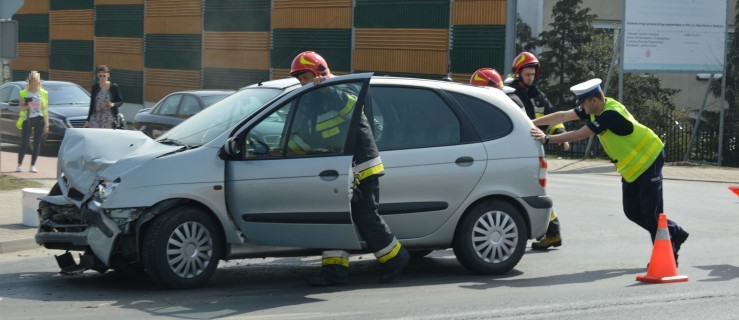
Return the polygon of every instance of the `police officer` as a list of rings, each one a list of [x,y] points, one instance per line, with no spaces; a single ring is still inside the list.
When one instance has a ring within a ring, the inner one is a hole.
[[[571,91],[577,96],[577,107],[571,110],[556,112],[534,120],[534,124],[539,125],[553,124],[580,119],[589,122],[579,130],[553,135],[546,134],[538,128],[531,129],[533,137],[543,143],[559,143],[584,139],[596,134],[606,153],[611,158],[622,177],[622,199],[624,212],[628,219],[647,230],[654,241],[658,227],[658,216],[663,212],[662,169],[664,160],[663,143],[652,130],[638,122],[623,105],[614,99],[605,96],[600,86],[601,80],[596,78],[571,87]],[[687,240],[689,234],[674,222],[668,219],[668,228],[671,238],[676,263],[681,245]]]
[[[470,84],[477,86],[491,87],[496,88],[501,90],[512,100],[521,108],[525,110],[525,106],[519,97],[515,93],[515,89],[509,86],[505,86],[501,76],[497,70],[490,68],[485,67],[479,69],[471,76],[470,80]]]
[[[379,199],[379,177],[384,174],[384,168],[367,118],[362,111],[357,124],[358,128],[356,136],[349,139],[354,139],[355,147],[352,170],[354,175],[353,192],[351,203],[352,217],[361,236],[382,266],[379,282],[386,283],[396,281],[409,261],[410,256],[393,234],[378,213]],[[357,93],[349,90],[341,92],[337,88],[334,94],[322,95],[317,107],[324,109],[316,110],[315,125],[308,129],[314,133],[304,139],[288,145],[292,152],[299,153],[309,150],[311,139],[331,139],[338,136],[338,131],[348,129],[347,125],[339,125],[351,120],[353,107],[357,98]],[[347,252],[340,250],[323,251],[321,272],[307,281],[314,286],[332,286],[346,284],[349,270],[349,256]],[[303,86],[310,83],[318,84],[332,75],[325,60],[317,53],[310,51],[299,53],[292,62],[290,75],[297,78]]]
[[[535,55],[529,52],[521,52],[514,60],[512,66],[512,81],[510,81],[510,86],[515,89],[515,95],[518,96],[524,105],[524,110],[530,119],[532,120],[554,112],[554,108],[547,98],[544,93],[539,90],[535,83],[539,73],[540,64]],[[558,247],[562,244],[560,232],[560,226],[557,213],[553,210],[545,237],[536,242],[532,243],[532,249],[537,250],[547,250],[550,246]],[[567,132],[561,122],[548,128],[544,128],[549,134],[562,133]],[[569,150],[569,143],[565,142],[561,144],[565,151]]]

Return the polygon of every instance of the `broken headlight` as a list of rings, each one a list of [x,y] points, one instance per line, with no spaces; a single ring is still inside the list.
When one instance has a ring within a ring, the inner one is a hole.
[[[120,181],[116,180],[117,181],[103,181],[97,186],[97,190],[93,196],[95,201],[101,203],[107,200],[110,195],[115,192]]]

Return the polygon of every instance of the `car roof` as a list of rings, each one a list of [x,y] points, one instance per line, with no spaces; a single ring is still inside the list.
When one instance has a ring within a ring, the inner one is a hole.
[[[229,95],[235,92],[235,90],[223,89],[206,89],[204,90],[189,90],[173,92],[172,94],[183,93],[187,93],[192,94],[198,96],[207,96],[218,95],[227,94]]]
[[[300,85],[297,79],[293,77],[278,79],[266,81],[260,81],[259,83],[253,84],[240,89],[251,88],[262,87],[280,89],[286,89],[292,87],[299,87]]]
[[[43,80],[41,81],[42,87],[44,84],[51,85],[78,85],[78,84],[71,82],[65,81],[47,80]],[[9,84],[14,84],[19,86],[25,88],[26,84],[26,81],[12,81],[14,82],[9,82]]]

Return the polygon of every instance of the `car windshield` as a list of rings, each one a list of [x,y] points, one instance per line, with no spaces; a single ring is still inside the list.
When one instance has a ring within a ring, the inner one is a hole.
[[[212,140],[243,119],[254,112],[280,94],[283,90],[274,88],[255,87],[253,88],[247,88],[229,96],[196,114],[171,129],[157,139],[157,141],[177,144],[189,146],[200,146]]]
[[[53,84],[42,84],[42,86],[48,93],[49,105],[59,105],[86,104],[90,104],[90,95],[85,90],[78,86],[73,84]]]

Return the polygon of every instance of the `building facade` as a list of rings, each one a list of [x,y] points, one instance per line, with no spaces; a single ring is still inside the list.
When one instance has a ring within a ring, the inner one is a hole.
[[[457,81],[466,82],[476,69],[486,66],[506,71],[508,63],[504,61],[507,0],[501,0],[251,0],[25,0],[23,7],[12,17],[19,22],[19,56],[11,62],[12,80],[23,80],[30,70],[40,70],[44,79],[73,81],[89,89],[92,85],[94,67],[102,63],[111,67],[111,80],[121,86],[125,102],[140,105],[155,102],[173,91],[207,88],[235,89],[263,80],[287,77],[292,57],[303,51],[312,50],[324,56],[335,74],[370,71],[380,75],[393,75],[440,79],[449,74]]]

